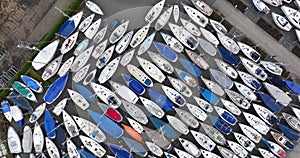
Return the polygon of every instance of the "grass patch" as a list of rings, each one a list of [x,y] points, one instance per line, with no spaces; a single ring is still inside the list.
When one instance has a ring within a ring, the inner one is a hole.
[[[37,73],[37,72],[32,69],[31,68],[28,72],[29,76],[30,76],[40,82],[45,86],[49,86],[52,84],[50,82],[46,81],[44,81],[41,77],[41,75]]]
[[[283,36],[277,28],[273,28],[273,26],[269,24],[269,23],[262,19],[259,19],[259,21],[257,23],[260,27],[273,37],[275,39],[278,41],[279,41],[282,36]]]

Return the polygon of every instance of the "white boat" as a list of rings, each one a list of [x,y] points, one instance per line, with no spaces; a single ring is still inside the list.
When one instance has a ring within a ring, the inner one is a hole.
[[[148,87],[152,87],[153,86],[153,82],[149,76],[147,75],[141,70],[135,66],[131,64],[129,64],[125,67],[127,67],[127,69],[131,75],[144,85]]]
[[[256,145],[252,142],[253,141],[244,135],[239,133],[233,132],[234,135],[239,144],[244,147],[244,148],[250,152],[254,149]]]
[[[300,109],[295,107],[291,107],[292,110],[297,118],[300,119]]]
[[[176,38],[168,34],[161,32],[160,33],[163,39],[170,48],[174,50],[174,51],[179,53],[183,51],[184,47]]]
[[[213,14],[213,9],[206,3],[202,0],[191,0],[191,1],[195,7],[197,9],[203,13],[204,14],[208,16],[211,16],[212,12]]]
[[[298,29],[300,29],[300,11],[297,10],[292,8],[285,5],[280,7],[282,8],[281,9],[290,22]]]
[[[78,136],[79,135],[79,131],[74,120],[72,118],[65,110],[62,110],[63,118],[64,125],[66,129],[67,132],[71,138],[74,137]]]
[[[188,140],[182,138],[178,138],[179,141],[183,147],[187,152],[195,157],[199,157],[201,155],[201,151],[200,150],[197,146]]]
[[[143,126],[135,120],[128,117],[127,118],[127,119],[132,128],[137,131],[137,132],[141,134],[144,130]]]
[[[85,2],[85,4],[89,10],[97,14],[102,15],[103,15],[103,11],[101,9],[97,4],[93,2],[88,0],[88,1]]]
[[[138,53],[136,54],[141,55],[149,49],[155,37],[156,33],[157,32],[154,32],[146,38],[141,44],[138,50]]]
[[[113,45],[111,46],[104,51],[104,52],[100,54],[97,60],[96,65],[97,68],[101,69],[108,63],[112,56],[114,51],[115,45]]]
[[[114,90],[114,92],[118,94],[120,97],[129,102],[135,104],[138,100],[139,99],[137,95],[130,89],[126,86],[124,86],[124,85],[110,80],[109,82],[111,86]]]
[[[33,132],[33,141],[34,149],[36,153],[40,153],[43,152],[44,141],[44,137],[43,132],[38,122],[35,122],[35,124]]]
[[[135,49],[133,49],[125,53],[124,54],[121,59],[120,62],[120,64],[124,67],[128,64],[130,63],[133,58],[135,51]]]
[[[269,93],[270,94],[274,97],[274,99],[282,105],[287,107],[292,100],[292,98],[285,92],[279,88],[269,83],[265,82],[263,82],[263,83],[265,87]]]
[[[283,111],[282,115],[290,127],[291,127],[295,130],[299,132],[300,132],[300,120],[296,117],[284,112]]]
[[[45,81],[49,79],[54,76],[57,72],[59,68],[62,61],[63,55],[61,55],[59,56],[49,63],[45,69],[41,77],[44,81]]]
[[[222,60],[218,59],[219,58],[214,58],[215,61],[217,66],[218,66],[218,68],[228,76],[234,79],[237,79],[238,75],[237,71],[230,65]]]
[[[274,75],[278,75],[280,76],[282,74],[283,70],[280,66],[275,63],[267,61],[260,61],[260,65],[262,65],[265,69],[266,70],[270,72],[271,73],[276,74]]]
[[[201,27],[205,27],[209,22],[208,18],[196,9],[195,9],[192,7],[185,5],[183,5],[183,7],[187,13],[190,18]]]
[[[116,46],[115,51],[119,54],[123,53],[127,48],[129,45],[133,35],[134,31],[132,30],[130,31],[123,36],[119,41]]]
[[[174,68],[171,63],[160,55],[151,51],[147,51],[148,54],[151,59],[160,69],[169,74],[172,74],[174,72]]]
[[[215,142],[209,138],[209,137],[204,134],[197,131],[191,130],[190,130],[192,135],[199,145],[205,149],[209,151],[215,150],[214,149],[216,146]]]
[[[188,103],[186,103],[186,105],[188,108],[188,109],[192,115],[201,121],[204,121],[207,117],[206,111],[205,113],[202,109],[195,105]]]
[[[150,24],[148,24],[144,26],[137,31],[133,36],[131,41],[130,42],[130,46],[133,48],[137,47],[140,43],[141,44],[146,37],[147,34],[150,28]]]
[[[277,116],[272,112],[268,109],[263,106],[256,104],[253,103],[253,105],[252,103],[253,107],[260,118],[268,124],[270,125],[274,125],[275,124],[277,120]]]
[[[100,26],[102,20],[100,17],[99,19],[92,23],[84,33],[85,36],[89,39],[93,39],[93,38],[97,32]]]
[[[61,77],[67,73],[70,69],[75,58],[76,57],[72,56],[64,62],[60,67],[60,68],[57,73],[60,77]]]
[[[245,97],[238,93],[232,90],[226,89],[225,90],[226,93],[232,101],[238,106],[244,109],[249,109],[251,105],[250,103]]]
[[[191,22],[182,18],[180,18],[180,20],[184,28],[188,31],[193,35],[197,37],[198,37],[202,34],[201,33],[198,27]]]
[[[188,126],[193,128],[197,128],[199,125],[199,123],[197,119],[190,113],[184,110],[178,108],[174,108],[180,119]]]
[[[61,54],[65,54],[69,52],[72,48],[74,48],[75,45],[79,34],[79,31],[76,32],[72,34],[72,35],[65,39],[63,43],[62,44],[61,49],[60,47]]]
[[[197,87],[198,83],[198,81],[190,74],[189,73],[177,68],[175,68],[176,75],[185,83],[189,86],[192,87]]]
[[[178,92],[172,88],[164,85],[161,85],[162,88],[164,92],[171,101],[177,105],[181,107],[185,105],[186,103],[186,101],[184,97]]]
[[[255,94],[250,88],[245,85],[235,81],[234,83],[239,92],[246,98],[252,101],[257,100],[257,96]]]
[[[232,150],[229,149],[222,146],[217,146],[217,148],[223,157],[230,158],[237,158],[239,157],[235,155]]]
[[[199,44],[203,51],[211,56],[215,56],[217,52],[217,50],[215,46],[206,40],[202,38],[198,38]]]
[[[293,150],[295,146],[295,144],[288,138],[282,133],[274,132],[275,131],[270,131],[271,134],[275,141],[280,145],[286,149],[291,150]]]
[[[295,33],[299,42],[300,42],[300,30],[296,29],[295,28]]]
[[[212,105],[205,100],[201,98],[194,96],[193,97],[196,102],[201,108],[207,112],[211,113],[213,110],[213,109]]]
[[[7,132],[7,139],[8,147],[10,151],[10,153],[21,153],[22,151],[22,147],[21,142],[19,136],[15,130],[12,126],[9,126]]]
[[[209,65],[206,60],[202,57],[204,55],[200,53],[201,54],[197,54],[196,52],[188,50],[189,49],[185,49],[185,51],[188,56],[192,61],[193,62],[198,66],[203,69],[206,70],[209,68]]]
[[[202,76],[201,77],[201,78],[203,82],[209,90],[216,94],[220,96],[223,96],[225,93],[221,86],[215,82],[211,80],[207,79]]]
[[[253,128],[247,125],[239,123],[240,128],[247,137],[256,143],[259,143],[262,138],[262,135],[259,133]]]
[[[144,19],[145,19],[146,23],[151,23],[155,21],[157,19],[161,12],[163,8],[165,1],[166,0],[161,0],[152,7],[151,8],[147,13]]]
[[[214,106],[215,110],[220,117],[226,122],[229,124],[234,126],[236,124],[237,120],[237,118],[232,114],[228,111],[227,110],[217,106]]]
[[[212,76],[217,83],[226,89],[231,89],[233,85],[233,81],[224,73],[218,70],[211,68],[210,67],[209,71]]]
[[[219,22],[215,21],[216,20],[209,19],[209,21],[211,25],[216,32],[220,34],[227,34],[228,32],[227,28]]]
[[[228,143],[230,148],[232,149],[235,154],[242,158],[243,158],[247,157],[248,153],[247,150],[242,147],[242,146],[235,142],[228,140],[227,139],[227,143]]]
[[[251,126],[259,132],[265,135],[266,135],[270,128],[266,125],[264,121],[261,120],[261,119],[254,115],[246,112],[243,112],[243,114],[246,119]]]
[[[31,128],[27,125],[26,125],[23,130],[22,146],[24,154],[25,153],[30,153],[32,150],[32,132]]]
[[[241,42],[237,42],[238,46],[239,46],[241,51],[243,52],[245,56],[252,60],[252,61],[257,62],[260,60],[260,54],[253,48],[248,45]]]
[[[41,50],[39,52],[35,57],[31,63],[31,64],[35,70],[39,70],[51,61],[51,60],[54,56],[56,51],[59,44],[59,40],[56,40],[52,42],[45,47]]]
[[[94,80],[95,76],[97,72],[97,69],[96,68],[94,69],[88,73],[85,77],[83,81],[83,85],[87,86],[85,85],[87,85]]]
[[[156,22],[154,27],[156,31],[158,31],[164,27],[169,20],[172,14],[173,6],[170,7],[161,14],[158,18]]]
[[[166,117],[169,123],[175,130],[184,135],[187,135],[189,132],[189,130],[187,126],[179,119],[175,117],[170,115],[166,115]]]
[[[165,79],[166,77],[165,76],[158,67],[157,68],[154,64],[147,60],[143,58],[136,56],[138,57],[136,57],[139,63],[145,72],[155,80],[160,83],[162,83]]]
[[[113,108],[115,109],[119,107],[121,104],[121,100],[111,91],[105,87],[101,85],[94,82],[91,82],[90,84],[92,88],[96,94],[105,104],[109,105]]]
[[[240,48],[236,42],[231,38],[230,38],[224,34],[222,33],[218,33],[217,35],[222,45],[228,50],[234,54],[238,54],[240,50]]]
[[[263,158],[276,158],[276,156],[269,151],[265,149],[261,148],[258,148],[259,153],[261,154]]]
[[[131,103],[124,100],[122,100],[122,102],[124,106],[125,109],[130,116],[140,123],[144,124],[144,125],[148,123],[148,119],[145,113],[136,105]]]
[[[300,8],[300,0],[294,0],[294,4],[296,5],[299,10]]]
[[[87,64],[87,65],[83,67],[74,74],[72,80],[76,83],[77,83],[84,79],[84,78],[88,72],[90,65],[91,64]]]
[[[195,157],[190,154],[186,152],[175,147],[174,150],[179,157],[189,158],[193,158]]]
[[[79,93],[71,89],[67,89],[70,97],[71,97],[72,101],[83,110],[86,110],[89,106],[89,104],[87,100]]]
[[[178,5],[174,5],[173,8],[173,15],[175,23],[177,23],[179,19],[180,13],[179,6]]]
[[[238,107],[233,103],[229,101],[222,98],[220,98],[220,99],[222,103],[228,111],[229,111],[233,114],[239,116],[241,114],[241,110],[238,108],[240,107]]]
[[[257,78],[263,81],[267,79],[267,77],[268,77],[266,72],[257,64],[254,62],[250,60],[240,56],[240,58],[244,66],[250,74],[251,74]]]
[[[249,87],[255,90],[260,89],[261,85],[261,83],[253,76],[245,72],[241,71],[237,70],[239,71],[237,71],[243,82]]]
[[[226,139],[222,133],[213,127],[209,125],[202,123],[200,123],[202,128],[203,128],[204,132],[215,142],[221,145],[225,145],[226,143]]]
[[[92,57],[95,59],[98,59],[101,54],[105,51],[108,41],[106,38],[105,40],[98,44],[95,48],[92,53]]]
[[[80,130],[88,136],[93,139],[99,143],[104,142],[106,139],[106,137],[105,134],[97,127],[98,126],[94,124],[87,120],[77,116],[72,115],[73,118],[80,129]]]
[[[70,140],[72,139],[67,139],[66,143],[67,145],[66,144],[67,148],[67,152],[69,157],[78,158],[80,158],[80,153],[75,149],[77,148],[75,144]]]
[[[109,38],[109,42],[112,44],[113,44],[120,40],[126,32],[127,29],[129,24],[129,20],[126,21],[115,28],[112,32]]]
[[[104,67],[99,76],[98,80],[100,84],[104,83],[112,77],[116,71],[118,67],[120,59],[120,57],[117,57],[111,61]]]
[[[92,51],[94,47],[94,45],[93,45],[87,49],[82,53],[75,58],[72,64],[71,69],[72,72],[76,72],[84,66],[88,61],[91,55]]]
[[[96,45],[97,44],[103,40],[107,31],[108,27],[106,26],[104,27],[96,33],[93,39],[93,41]]]
[[[286,31],[290,31],[292,28],[292,26],[287,19],[283,16],[274,12],[272,12],[272,18],[275,24],[281,29]]]
[[[94,140],[88,137],[81,135],[79,135],[79,137],[84,146],[91,152],[96,156],[98,157],[102,157],[104,156],[106,152],[105,148],[104,148],[98,143]]]
[[[163,150],[157,145],[153,142],[147,141],[145,141],[145,143],[149,150],[155,155],[159,157],[161,157],[163,154]]]
[[[40,117],[44,112],[46,107],[46,103],[42,103],[44,104],[39,105],[33,112],[30,116],[29,121],[31,123],[33,123],[39,119]]]
[[[273,7],[277,7],[281,5],[282,5],[282,0],[262,0],[265,2],[269,4],[270,5],[275,6]]]
[[[59,116],[66,105],[66,104],[69,99],[67,98],[62,99],[61,102],[60,100],[58,104],[57,102],[57,104],[53,110],[52,112],[56,115]]]
[[[216,36],[209,31],[202,27],[200,27],[200,31],[201,31],[203,37],[208,41],[216,46],[219,45],[219,41]]]
[[[12,117],[13,120],[21,126],[21,124],[23,125],[24,120],[22,111],[21,110],[17,105],[12,105],[14,106],[10,106],[11,113]]]
[[[165,112],[162,110],[160,106],[159,106],[151,100],[143,97],[141,96],[139,97],[141,101],[147,110],[153,115],[160,119],[164,116]]]
[[[181,94],[187,97],[191,97],[192,95],[192,90],[182,81],[176,78],[170,77],[172,76],[167,76],[171,84],[175,89],[176,90]]]
[[[80,32],[84,32],[91,24],[94,18],[95,14],[92,14],[87,17],[79,24],[78,29]]]
[[[254,9],[258,12],[262,14],[268,14],[270,12],[270,8],[261,0],[252,0],[254,7]]]
[[[204,158],[222,158],[216,154],[212,152],[200,149],[201,152]]]
[[[58,149],[53,141],[52,141],[47,137],[45,137],[46,143],[46,147],[48,154],[50,157],[51,158],[56,158],[60,157],[60,154]]]

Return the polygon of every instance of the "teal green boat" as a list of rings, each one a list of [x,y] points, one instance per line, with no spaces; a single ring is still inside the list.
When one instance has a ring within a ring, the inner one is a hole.
[[[12,86],[19,94],[31,101],[37,102],[36,96],[34,94],[27,86],[22,83],[18,81],[14,81],[13,85]]]

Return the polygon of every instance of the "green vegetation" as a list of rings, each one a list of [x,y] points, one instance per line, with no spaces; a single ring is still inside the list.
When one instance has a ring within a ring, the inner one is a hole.
[[[40,82],[45,86],[49,86],[52,84],[50,82],[46,81],[44,81],[41,77],[41,75],[37,73],[37,72],[32,69],[31,68],[28,72],[29,76],[33,77],[35,79]]]
[[[257,26],[258,25],[265,31],[269,34],[275,39],[278,41],[279,41],[282,36],[283,36],[277,28],[273,28],[273,26],[268,23],[268,22],[263,19],[261,19],[257,22]]]

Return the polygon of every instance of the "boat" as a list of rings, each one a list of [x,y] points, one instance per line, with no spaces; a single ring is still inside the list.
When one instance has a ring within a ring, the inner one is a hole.
[[[70,69],[75,58],[75,56],[72,56],[64,62],[60,67],[57,73],[58,76],[61,77],[67,73],[67,71],[68,73]]]
[[[60,47],[61,54],[65,54],[69,52],[73,47],[74,49],[79,33],[79,31],[76,32],[72,34],[72,35],[65,39],[63,43],[62,44],[61,49]]]
[[[64,108],[66,104],[69,99],[70,98],[65,98],[61,100],[60,99],[59,104],[58,102],[52,112],[56,115],[59,116]]]
[[[23,109],[30,111],[34,110],[33,109],[29,102],[22,96],[17,94],[12,91],[12,93],[11,91],[7,97],[8,100],[12,103],[18,106]],[[24,90],[22,89],[21,89],[22,91]]]
[[[176,156],[168,152],[164,152],[164,155],[168,158],[178,158]]]
[[[164,85],[161,85],[162,89],[166,95],[172,102],[181,107],[185,105],[186,103],[186,101],[184,97],[178,92],[172,88]]]
[[[273,97],[266,93],[260,92],[262,91],[257,91],[257,93],[261,100],[268,109],[275,113],[279,112],[280,111],[282,107],[281,106]]]
[[[221,132],[226,135],[229,135],[232,131],[231,127],[225,122],[217,117],[213,116],[214,115],[209,115],[210,120],[215,127]]]
[[[185,105],[189,108],[188,109],[192,115],[201,121],[204,121],[207,117],[207,116],[206,112],[205,112],[197,106],[189,103],[188,103]]]
[[[89,10],[97,14],[102,15],[103,15],[103,11],[101,9],[97,4],[93,2],[88,0],[88,1],[85,2],[85,4]]]
[[[83,21],[79,24],[78,29],[80,32],[84,32],[92,23],[93,20],[95,16],[95,14],[91,14],[88,16],[83,20],[81,20]]]
[[[147,51],[147,52],[151,59],[160,69],[169,74],[172,74],[174,71],[174,69],[171,63],[160,55],[155,53],[151,51]]]
[[[94,82],[91,82],[90,84],[92,88],[98,97],[106,104],[110,106],[115,109],[119,107],[121,104],[121,100],[111,91],[105,87],[101,85]]]
[[[254,149],[256,145],[254,144],[256,143],[252,142],[253,141],[244,135],[239,133],[233,132],[234,135],[237,141],[242,147],[250,152]]]
[[[44,137],[43,132],[38,122],[35,122],[33,133],[33,138],[32,136],[34,149],[36,153],[42,153],[44,144]]]
[[[165,76],[158,67],[157,68],[154,64],[147,60],[143,58],[136,56],[138,57],[136,57],[139,63],[145,72],[155,80],[160,83],[162,83],[165,79],[166,77]]]
[[[9,102],[7,100],[3,100],[1,103],[1,109],[2,113],[5,117],[7,120],[7,121],[11,122],[12,120],[12,115]]]
[[[237,42],[237,43],[240,48],[240,49],[246,57],[250,59],[255,62],[258,62],[259,61],[261,56],[255,49],[250,46],[246,44],[241,42]]]
[[[96,33],[94,37],[93,38],[93,42],[96,44],[100,43],[104,38],[108,28],[106,25],[105,27],[104,27]],[[107,41],[107,40],[106,38],[103,42]]]
[[[202,27],[198,28],[200,29],[201,33],[205,39],[216,46],[220,45],[219,44],[219,41],[214,34],[213,34],[209,31]]]
[[[143,126],[139,123],[133,119],[132,119],[128,117],[127,118],[127,119],[129,123],[137,132],[141,134],[144,130]]]
[[[267,74],[259,65],[252,61],[243,57],[240,57],[241,60],[244,66],[247,70],[250,73],[257,78],[263,81],[265,81],[266,80],[268,76]]]
[[[12,119],[20,126],[18,127],[23,127],[24,123],[24,121],[23,114],[21,110],[18,106],[14,105],[15,106],[10,106],[10,112],[11,110]]]
[[[265,149],[261,148],[258,148],[259,153],[261,154],[263,158],[275,158],[276,156],[269,151]]]
[[[125,53],[124,54],[121,59],[120,62],[120,64],[124,67],[128,64],[130,63],[133,58],[135,51],[135,49],[133,49]]]
[[[139,95],[145,94],[143,93],[146,91],[142,84],[135,79],[125,74],[121,74],[122,77],[124,81],[130,89]]]
[[[23,130],[23,134],[22,143],[23,153],[30,153],[32,150],[32,133],[31,128],[27,125],[26,125]]]
[[[127,87],[119,83],[113,81],[109,81],[109,82],[111,86],[114,90],[114,92],[118,94],[122,98],[131,103],[135,104],[138,100],[138,98],[136,94],[131,90]]]
[[[42,68],[51,61],[54,56],[60,41],[61,40],[56,40],[52,42],[46,46],[41,50],[40,50],[31,63],[32,67],[36,70],[40,70]]]
[[[78,158],[77,157],[79,158],[80,156],[79,152],[76,150],[76,146],[72,141],[71,139],[67,139],[66,143],[67,145],[67,152],[70,157]]]
[[[153,89],[149,88],[147,88],[147,90],[152,101],[153,101],[163,109],[167,111],[169,111],[173,110],[173,104],[171,100],[169,100],[169,98],[165,95]]]
[[[295,107],[290,106],[292,107],[291,108],[297,118],[300,119],[300,109]]]
[[[49,79],[55,75],[60,67],[62,61],[63,55],[60,55],[60,56],[56,58],[48,64],[43,73],[41,77],[44,81],[48,80]]]
[[[130,74],[134,77],[144,85],[148,87],[152,87],[153,86],[153,82],[149,76],[147,75],[141,70],[135,66],[131,64],[128,64],[126,67]]]
[[[158,131],[167,138],[171,139],[175,139],[177,135],[176,136],[176,131],[174,129],[171,125],[171,124],[157,118],[153,116],[150,116],[148,117],[149,119],[157,130]]]
[[[133,118],[140,123],[144,124],[144,125],[148,123],[148,120],[146,115],[141,109],[141,108],[136,105],[131,103],[124,100],[122,100],[123,105],[128,114]]]
[[[151,23],[155,21],[157,19],[161,12],[163,8],[165,1],[166,0],[162,0],[160,1],[154,5],[150,9],[147,13],[144,19],[145,19],[146,23]]]
[[[155,103],[149,99],[145,98],[141,96],[139,97],[141,101],[145,107],[152,115],[156,116],[156,117],[161,119],[164,115],[165,113],[161,108],[160,106],[159,106]]]
[[[227,34],[228,32],[227,28],[219,22],[215,21],[216,20],[209,19],[209,21],[211,25],[216,32],[220,34]]]
[[[233,85],[233,81],[227,76],[226,75],[226,74],[218,70],[211,68],[210,67],[209,71],[212,76],[216,81],[219,84],[226,89],[231,89]]]
[[[250,88],[243,84],[238,82],[234,81],[234,83],[239,92],[246,98],[250,100],[251,101],[257,100],[257,96],[255,94]]]
[[[174,108],[179,117],[183,122],[184,123],[188,126],[193,128],[197,128],[199,125],[199,123],[197,119],[190,113],[184,110],[178,108]]]
[[[162,56],[166,59],[171,62],[176,62],[178,58],[178,55],[168,46],[162,43],[154,41],[153,43],[155,47]]]
[[[86,65],[89,60],[90,57],[93,49],[94,47],[94,45],[91,46],[82,53],[75,58],[70,69],[71,69],[72,72],[76,72],[80,69],[85,65]]]
[[[130,31],[123,36],[119,41],[116,46],[115,50],[118,54],[122,54],[127,48],[129,45],[132,38],[134,32],[133,31],[132,29],[131,31]]]
[[[138,50],[138,53],[136,54],[141,55],[149,49],[155,37],[156,33],[157,32],[154,32],[146,38],[141,44]]]
[[[217,35],[221,43],[226,49],[234,54],[238,54],[239,50],[240,52],[240,47],[238,45],[235,41],[224,34],[222,33],[218,33]]]
[[[193,62],[198,66],[203,69],[206,70],[209,68],[209,65],[206,60],[202,57],[204,55],[202,54],[198,54],[194,52],[187,49],[185,49],[185,51],[188,56],[191,60]]]
[[[275,143],[264,138],[263,139],[264,144],[268,147],[268,149],[272,152],[277,156],[282,158],[286,157],[286,153],[287,154],[283,148],[279,145]]]
[[[213,93],[207,89],[200,87],[199,86],[199,90],[201,94],[204,98],[205,99],[210,103],[214,105],[218,104],[219,100],[219,98]]]
[[[217,52],[217,50],[213,44],[212,44],[208,41],[202,38],[197,38],[197,39],[199,42],[199,44],[203,51],[210,55],[211,56],[215,56]]]
[[[237,158],[237,157],[233,152],[233,151],[229,149],[222,146],[217,146],[217,148],[223,157],[230,158]],[[214,156],[217,158],[218,158],[217,155],[211,155]],[[205,152],[201,153],[203,154],[207,152],[206,150]],[[208,157],[206,158],[212,158],[210,157],[206,156]]]
[[[268,14],[270,12],[270,8],[261,0],[252,0],[252,1],[254,8],[258,13],[263,14]]]
[[[185,83],[189,86],[192,87],[196,87],[198,85],[198,81],[191,75],[185,71],[181,70],[182,69],[175,68],[175,71],[178,77]]]
[[[97,125],[99,127],[106,133],[113,137],[114,138],[118,138],[122,136],[123,134],[123,129],[115,122],[110,119],[106,116],[102,114],[89,110],[87,110],[89,114]]]
[[[46,148],[49,156],[51,157],[49,158],[56,158],[60,157],[60,154],[58,149],[53,141],[52,141],[47,137],[45,137],[46,144]]]
[[[233,141],[227,140],[227,142],[229,145],[229,146],[236,155],[242,158],[246,158],[248,154],[247,150],[237,143]]]
[[[120,57],[117,57],[115,58],[106,65],[101,72],[98,79],[99,83],[102,84],[106,82],[108,80],[113,76],[117,69],[120,61]]]
[[[44,125],[45,131],[47,135],[48,138],[53,139],[56,137],[56,126],[55,122],[53,118],[48,110],[48,109],[45,110],[44,119]]]
[[[199,157],[201,154],[201,152],[199,148],[194,144],[188,140],[182,138],[178,138],[179,141],[185,150],[190,154],[195,157]]]
[[[298,141],[299,139],[299,137],[298,132],[287,126],[283,124],[279,123],[277,123],[277,125],[280,131],[287,137],[293,141]]]
[[[205,27],[209,22],[209,19],[204,15],[196,9],[194,8],[183,4],[183,7],[186,12],[190,18],[192,20],[196,23],[201,27]]]
[[[195,7],[197,9],[203,13],[204,14],[208,16],[211,16],[212,12],[213,14],[213,9],[206,3],[202,0],[191,0],[191,1]]]
[[[216,143],[220,144],[221,145],[225,145],[226,143],[226,139],[222,133],[213,127],[204,123],[200,123],[202,128],[203,128],[205,133]]]
[[[239,71],[237,71],[243,82],[249,87],[255,90],[259,90],[261,87],[261,83],[253,76],[245,72],[241,71],[237,70]]]
[[[282,74],[283,70],[280,66],[272,62],[266,61],[260,61],[260,65],[262,65],[265,69],[271,73],[276,74],[274,75],[278,75],[280,76]]]
[[[37,107],[32,113],[30,116],[29,121],[31,123],[33,123],[37,121],[41,116],[44,112],[46,107],[46,103],[43,103]]]
[[[133,155],[121,146],[118,146],[114,144],[108,144],[108,145],[111,150],[115,155],[115,156],[122,157],[130,158],[134,158]]]
[[[176,38],[168,34],[164,33],[160,31],[160,33],[163,39],[168,46],[176,52],[180,53],[181,52],[183,51],[184,47]]]
[[[123,117],[118,110],[115,109],[108,106],[108,105],[98,102],[97,103],[99,107],[103,112],[107,116],[111,119],[116,122],[121,122],[123,119]]]
[[[213,111],[213,107],[210,103],[203,99],[195,96],[193,96],[193,97],[196,102],[201,108],[207,112],[211,113]]]
[[[295,33],[298,40],[299,42],[300,40],[300,30],[296,29],[295,28]]]
[[[237,122],[237,118],[232,114],[228,111],[227,110],[217,106],[214,106],[215,110],[218,114],[225,122],[229,123],[229,124],[234,126]]]
[[[192,155],[186,152],[175,147],[174,150],[179,157],[192,158],[194,158]]]
[[[42,93],[44,89],[43,88],[43,87],[40,82],[39,82],[35,79],[29,76],[23,75],[21,75],[21,80],[25,83],[27,87],[31,89],[33,91],[37,93]]]
[[[89,43],[89,39],[85,39],[83,40],[78,44],[73,53],[76,57],[77,56],[83,52],[87,47]]]
[[[255,129],[262,134],[266,135],[270,128],[265,124],[265,122],[261,120],[261,119],[254,115],[246,112],[243,112],[243,114],[249,124]]]
[[[104,156],[106,152],[105,148],[104,148],[98,143],[94,140],[88,137],[81,135],[79,135],[79,137],[84,146],[92,153],[96,156],[98,157],[102,157]]]
[[[229,101],[222,98],[220,98],[221,101],[225,108],[233,114],[239,116],[241,114],[241,110],[238,108],[240,107],[238,107],[233,103]]]
[[[96,158],[96,156],[88,151],[85,150],[81,148],[76,148],[76,149],[79,153],[81,157],[95,158]]]
[[[292,26],[287,19],[283,16],[274,12],[272,12],[272,18],[275,24],[281,29],[285,31],[290,31],[292,28]]]
[[[140,142],[144,141],[141,139],[143,139],[140,134],[131,127],[127,125],[123,124],[121,124],[124,129],[128,134],[129,135],[134,139],[139,142]]]
[[[286,149],[291,150],[293,150],[295,146],[293,142],[288,138],[281,133],[276,132],[272,131],[270,131],[271,134],[275,141],[280,145]]]
[[[220,70],[228,76],[234,79],[237,79],[238,75],[237,71],[234,69],[236,68],[234,68],[227,63],[217,58],[213,59],[215,60],[216,64]]]
[[[299,132],[300,132],[300,120],[296,117],[287,113],[283,112],[282,115],[290,127]]]
[[[262,138],[262,135],[253,128],[247,125],[241,123],[237,124],[241,127],[240,128],[245,135],[254,142],[257,143],[259,143]]]
[[[193,35],[197,37],[198,37],[202,34],[201,33],[199,29],[196,25],[189,21],[182,18],[180,18],[180,20],[184,28],[188,31]]]
[[[270,94],[271,94],[273,98],[282,105],[286,107],[286,106],[290,105],[289,104],[292,100],[292,98],[285,92],[279,88],[273,85],[266,82],[263,82],[263,83],[265,87],[269,93]]]
[[[201,152],[204,158],[222,158],[216,154],[212,152],[200,149]]]
[[[129,20],[126,21],[120,25],[115,28],[111,34],[109,38],[109,42],[112,44],[113,44],[119,41],[123,36],[125,34],[129,24]]]
[[[199,145],[205,149],[206,150],[210,151],[214,150],[214,149],[216,146],[215,142],[209,138],[209,137],[202,133],[197,131],[191,130],[190,130],[192,135]]]
[[[98,59],[101,54],[105,51],[108,41],[106,38],[105,40],[98,44],[97,45],[93,51],[92,53],[92,57],[95,59]]]
[[[269,110],[266,108],[260,105],[253,103],[252,105],[259,117],[269,125],[274,125],[277,121],[277,116]]]
[[[68,19],[65,21],[64,22],[60,27],[58,32],[60,36],[61,36],[65,38],[66,38],[76,29],[80,22],[83,15],[83,11],[81,11],[72,16]]]
[[[9,126],[7,132],[7,140],[8,146],[10,153],[21,153],[22,151],[22,147],[21,142],[19,136],[15,130],[12,126]]]
[[[202,76],[201,77],[200,75],[201,79],[208,89],[214,93],[220,96],[223,96],[225,93],[221,86],[215,82],[211,80],[207,79]]]
[[[156,22],[154,27],[156,31],[158,31],[162,29],[166,24],[169,20],[172,14],[173,6],[170,7],[161,14],[158,18]]]
[[[83,80],[88,72],[90,65],[91,64],[88,64],[84,66],[80,69],[73,75],[72,80],[76,83],[77,83]]]
[[[57,134],[55,140],[55,142],[54,143],[58,146],[56,147],[60,150],[65,150],[66,148],[66,143],[65,145],[67,138],[67,136],[65,128],[64,128],[61,126],[57,126],[56,128],[56,132]]]
[[[175,23],[177,23],[179,19],[180,13],[179,6],[177,5],[173,5],[173,15]]]
[[[284,80],[284,84],[289,90],[298,95],[300,95],[300,85],[299,85],[296,83],[290,80]]]
[[[169,140],[165,138],[164,135],[161,134],[156,130],[151,129],[147,127],[143,127],[145,130],[145,132],[150,139],[151,137],[151,139],[155,144],[164,149],[170,149],[171,145],[169,141],[167,141]]]
[[[62,111],[63,117],[64,127],[65,125],[66,130],[71,138],[74,137],[75,137],[79,135],[79,131],[74,120],[72,118],[65,110]]]
[[[295,0],[294,3],[297,7],[299,10],[300,8],[300,1],[299,0]]]
[[[112,56],[114,51],[115,45],[113,45],[111,46],[104,51],[104,52],[100,54],[97,60],[96,65],[97,68],[102,69],[106,64],[107,66],[107,64],[110,60]]]
[[[181,94],[187,97],[191,97],[192,95],[192,90],[182,81],[176,78],[170,77],[172,76],[167,76],[171,84],[174,88],[177,91]]]
[[[268,81],[270,81],[270,83],[281,89],[284,89],[285,87],[285,85],[281,77],[282,76],[280,76],[267,72],[268,76]]]
[[[169,27],[174,35],[183,45],[192,50],[194,50],[198,47],[199,43],[199,41],[190,33],[182,26],[177,25],[169,22],[169,24],[168,22]]]
[[[284,5],[280,7],[282,8],[281,9],[282,11],[288,19],[290,23],[291,22],[297,29],[300,29],[300,25],[299,21],[300,19],[299,15],[300,17],[300,12],[297,10],[293,8],[289,7],[285,5]]]
[[[138,30],[137,31],[133,36],[131,41],[130,44],[131,47],[134,48],[136,47],[143,42],[146,37],[146,36],[149,31],[150,27],[150,23],[148,24],[147,24]]]
[[[217,47],[219,51],[218,51],[219,53],[222,58],[222,60],[236,68],[240,65],[241,61],[237,56],[228,50],[224,48],[225,47],[219,45],[218,47],[217,45]]]
[[[79,93],[71,89],[67,89],[69,95],[74,103],[83,110],[89,109],[87,108],[90,106],[87,100]]]
[[[90,89],[85,86],[82,85],[78,83],[74,83],[74,86],[79,93],[88,101],[94,103],[95,101],[95,97],[91,91]]]
[[[283,2],[282,4],[283,0],[262,0],[267,3],[268,3],[268,4],[273,6],[276,7],[277,7],[283,4]]]
[[[123,136],[122,139],[125,143],[131,150],[133,152],[137,155],[143,157],[145,157],[148,153],[146,149],[138,142],[130,138]]]
[[[184,69],[192,75],[196,77],[200,77],[202,75],[202,71],[201,70],[197,65],[190,61],[180,57],[179,60],[180,64],[184,67]]]

